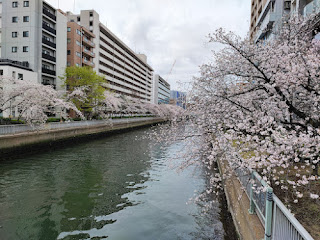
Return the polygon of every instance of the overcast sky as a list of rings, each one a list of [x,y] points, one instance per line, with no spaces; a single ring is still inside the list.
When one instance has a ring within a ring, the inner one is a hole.
[[[46,0],[52,5],[65,11],[71,11],[78,14],[81,10],[94,9],[99,13],[101,22],[105,24],[108,28],[130,47],[134,52],[147,54],[148,59],[148,63],[154,70],[154,72],[159,74],[170,83],[172,89],[183,90],[179,83],[180,81],[185,82],[191,81],[192,77],[197,75],[200,64],[210,61],[211,56],[210,52],[214,49],[214,45],[207,44],[207,35],[211,32],[220,27],[234,31],[240,35],[245,36],[249,30],[250,12],[250,0],[116,0],[70,0]],[[170,76],[169,73],[175,60],[176,62]]]

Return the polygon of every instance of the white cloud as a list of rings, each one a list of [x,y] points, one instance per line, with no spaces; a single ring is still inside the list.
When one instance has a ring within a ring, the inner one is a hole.
[[[250,0],[141,0],[119,0],[115,1],[107,0],[75,0],[75,13],[77,13],[82,9],[94,9],[99,13],[101,22],[107,25],[107,27],[130,47],[137,52],[145,53],[148,58],[148,62],[156,72],[166,79],[169,77],[169,82],[174,90],[178,87],[177,81],[190,81],[194,75],[198,73],[198,66],[210,60],[210,51],[214,46],[207,43],[206,36],[211,32],[220,27],[233,31],[244,37],[248,31],[250,16]],[[59,7],[65,11],[73,11],[74,4],[74,0],[48,0],[48,2],[57,7],[59,1]],[[170,76],[167,75],[176,59],[176,63]]]

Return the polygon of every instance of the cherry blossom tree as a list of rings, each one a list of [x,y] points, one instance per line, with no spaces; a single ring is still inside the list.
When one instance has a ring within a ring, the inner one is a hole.
[[[242,39],[233,33],[219,29],[209,36],[209,41],[224,46],[222,50],[213,53],[213,61],[200,67],[200,76],[195,78],[191,93],[190,114],[193,125],[212,147],[211,152],[206,162],[209,166],[214,165],[217,159],[224,159],[231,169],[241,168],[257,170],[269,184],[280,187],[284,190],[290,189],[296,199],[301,198],[307,187],[310,198],[319,198],[320,189],[312,188],[312,182],[318,180],[320,151],[320,63],[320,41],[313,39],[313,31],[320,18],[319,16],[313,16],[307,19],[296,17],[289,20],[285,23],[275,39],[271,41],[252,44],[248,38]]]
[[[24,119],[27,123],[32,125],[37,124],[41,124],[45,123],[48,117],[48,114],[58,115],[64,118],[68,117],[65,110],[72,109],[82,116],[74,104],[73,104],[62,99],[62,94],[53,89],[51,86],[45,86],[41,84],[37,83],[33,81],[23,80],[16,80],[9,78],[0,78],[0,113],[1,113],[11,108],[13,109],[17,109],[20,118]]]

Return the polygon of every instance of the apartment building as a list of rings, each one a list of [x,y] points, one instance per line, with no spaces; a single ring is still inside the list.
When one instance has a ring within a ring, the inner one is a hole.
[[[95,35],[85,28],[74,21],[67,22],[67,66],[79,66],[77,67],[84,66],[94,68],[95,66],[94,62],[95,54],[94,52],[95,44],[93,41]]]
[[[160,75],[156,74],[155,73],[154,78],[152,96],[152,102],[155,104],[169,104],[170,98],[170,84],[161,77]]]
[[[95,56],[93,59],[94,69],[97,73],[104,75],[109,84],[108,87],[115,92],[128,97],[129,98],[139,99],[145,102],[151,102],[152,92],[153,70],[147,63],[147,57],[142,54],[137,54],[133,51],[104,25],[100,22],[98,13],[93,10],[83,10],[78,14],[74,14],[70,12],[67,12],[68,21],[72,21],[82,26],[95,35],[92,42],[96,45],[92,50]]]
[[[58,77],[63,75],[66,64],[67,38],[67,18],[63,12],[57,10],[46,2],[42,0],[32,0],[28,1],[22,0],[0,0],[0,15],[1,19],[0,24],[0,55],[1,59],[7,59],[11,61],[18,61],[36,73],[38,77],[37,82],[47,85],[51,85],[57,89],[62,89],[62,85],[61,81]]]
[[[287,18],[293,14],[299,14],[305,16],[310,15],[308,14],[319,12],[320,8],[320,0],[251,0],[251,14],[250,33],[250,37],[251,41],[256,42],[263,40],[268,40],[273,38],[275,30],[281,27],[283,18]]]

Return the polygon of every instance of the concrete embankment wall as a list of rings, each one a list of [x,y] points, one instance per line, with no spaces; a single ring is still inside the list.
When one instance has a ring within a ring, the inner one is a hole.
[[[99,136],[107,136],[116,132],[125,131],[135,128],[143,127],[153,125],[159,123],[165,122],[165,119],[157,118],[147,119],[140,119],[142,120],[115,123],[111,125],[106,123],[104,124],[91,126],[81,127],[76,127],[64,129],[46,130],[19,133],[12,135],[4,135],[0,136],[0,160],[4,160],[8,157],[15,155],[19,155],[33,151],[37,151],[43,148],[51,149],[62,144],[64,145],[69,143],[71,144],[77,141],[84,140]]]
[[[234,173],[231,177],[224,180],[224,188],[229,210],[231,214],[240,239],[243,240],[257,240],[264,239],[264,227],[261,223],[257,215],[253,215],[249,214],[250,203],[249,199],[243,189],[240,182]],[[226,167],[227,169],[226,163],[222,160],[218,161],[219,170],[221,174],[226,173]]]

